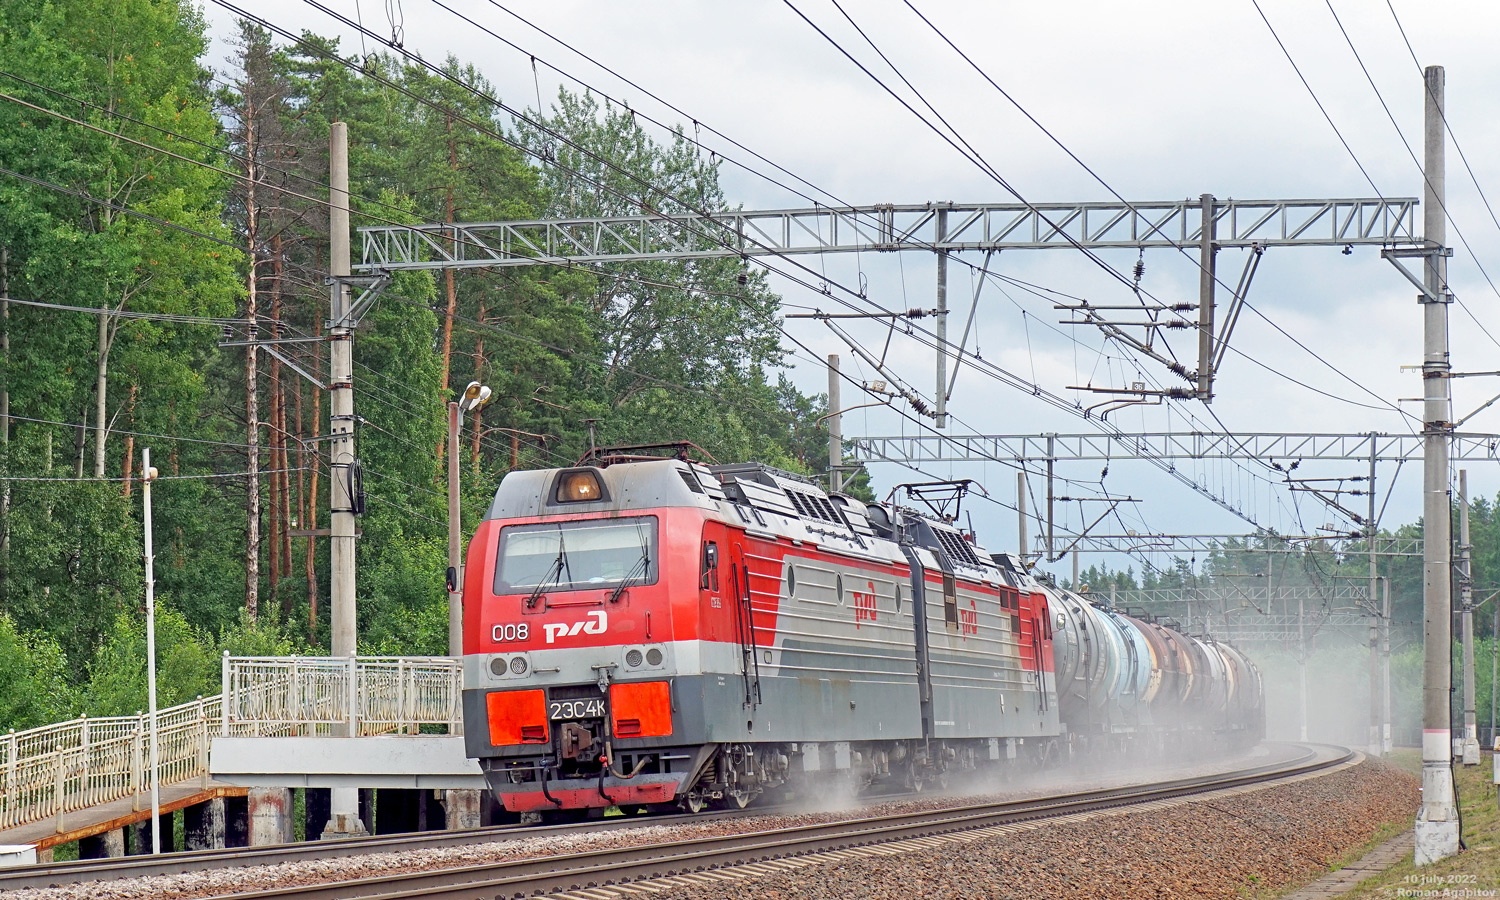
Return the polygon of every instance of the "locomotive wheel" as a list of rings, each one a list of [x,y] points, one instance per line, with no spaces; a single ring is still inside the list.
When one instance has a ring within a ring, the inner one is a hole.
[[[681,807],[687,812],[693,814],[701,813],[707,805],[704,797],[700,794],[696,792],[691,792],[683,796]]]
[[[754,795],[746,791],[731,791],[726,792],[724,797],[716,804],[719,808],[727,810],[740,810],[746,808],[754,798]]]

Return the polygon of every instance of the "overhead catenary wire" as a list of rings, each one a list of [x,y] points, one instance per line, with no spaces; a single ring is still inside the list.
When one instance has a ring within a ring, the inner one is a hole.
[[[20,476],[0,475],[0,482],[41,482],[81,484],[119,483],[141,480],[142,476],[120,477],[102,476],[98,477],[86,476],[81,478],[50,476]],[[151,480],[208,480],[245,477],[255,473],[242,472],[165,475],[156,476]],[[259,470],[259,474],[274,474],[307,471],[312,467],[295,467],[279,469]]]
[[[391,47],[413,61],[532,127],[537,128],[623,175],[705,217],[707,213],[697,209],[658,185],[653,185],[639,176],[622,169],[616,164],[565,138],[542,123],[536,122],[498,100],[461,81],[403,48]],[[536,150],[497,133],[446,107],[415,95],[378,75],[366,72],[367,76],[388,87],[406,94],[418,102],[453,115],[468,126],[512,145],[544,163],[560,167],[563,171],[592,183],[604,190],[619,194],[617,190],[577,171],[542,157]],[[355,68],[348,61],[308,43],[267,20],[249,13],[226,0],[213,0],[216,4],[246,19],[257,23],[282,36],[350,68]],[[773,266],[763,259],[753,258],[754,263],[803,287],[827,294],[827,289],[820,290],[812,284]],[[303,1],[350,27],[360,28],[357,24],[314,0]],[[791,262],[795,267],[815,276],[820,274],[805,265],[773,251],[771,255]],[[844,293],[862,300],[867,299],[835,280],[825,280],[823,284],[832,284]],[[786,336],[811,355],[810,350],[777,323],[776,327]],[[361,29],[372,38],[390,46],[389,42],[365,29]],[[722,239],[700,232],[702,236],[723,243]],[[853,381],[847,376],[843,376],[860,389],[866,389],[864,385]],[[920,427],[928,428],[927,424],[907,417]],[[750,239],[767,250],[773,249],[758,241]],[[996,462],[1007,463],[998,458]]]
[[[452,78],[452,76],[445,73],[430,64],[424,63],[419,57],[414,57],[409,53],[399,48],[395,48],[406,54],[415,61],[426,66],[429,69],[455,83],[477,96],[490,102],[499,108],[505,111],[532,126],[532,127],[536,127],[553,137],[566,142],[565,138],[543,125],[532,121],[523,114],[516,111],[504,105],[494,98],[487,95],[468,85],[466,85]],[[333,17],[343,22],[347,25],[357,27],[345,17],[343,17],[329,10],[324,6],[314,0],[304,0],[310,5],[323,11]],[[1193,487],[1221,504],[1230,511],[1242,516],[1243,518],[1243,514],[1238,512],[1215,496],[1210,492],[1198,485],[1192,484]],[[614,165],[607,160],[598,157],[590,151],[568,141],[574,147],[587,155],[595,157],[599,161],[614,169],[618,170],[618,166]],[[761,260],[757,260],[757,262],[769,270],[777,273],[783,275],[783,277],[790,277],[784,272],[773,267]],[[858,296],[863,300],[867,300],[862,296],[852,291],[848,288],[842,285],[838,285],[842,291],[853,296]],[[1123,278],[1120,274],[1114,270],[1101,260],[1097,261],[1109,271],[1113,272],[1117,278]],[[582,175],[575,170],[571,170],[564,166],[559,166],[565,171],[567,171],[585,178],[585,180],[593,181],[594,180]],[[621,173],[634,180],[641,181],[640,177],[621,170]],[[809,272],[813,274],[820,274],[815,272],[814,272],[807,267],[793,261],[796,266],[801,269]],[[219,5],[230,9],[230,5],[222,0],[214,0]],[[537,156],[536,152],[534,149],[522,147],[522,149],[529,153],[530,155]],[[790,279],[803,285],[803,286],[811,288],[812,286],[793,277]],[[1073,405],[1062,401],[1063,408],[1071,410],[1073,409]],[[668,192],[657,187],[657,188],[664,196],[671,197],[672,195]],[[558,165],[555,160],[546,159],[544,162],[554,165]],[[600,184],[599,186],[606,189],[609,189],[607,185]],[[792,337],[783,329],[781,329],[783,334],[787,334],[788,337]],[[1252,520],[1251,523],[1257,527],[1261,527]],[[917,423],[923,427],[927,427],[925,423]],[[370,35],[378,40],[380,38],[374,35]],[[683,204],[690,208],[691,208],[691,204]],[[786,258],[780,254],[773,254],[784,258]],[[473,125],[473,123],[467,123],[474,127],[479,127]],[[1023,198],[1019,198],[1019,194],[1017,194],[1018,198],[1025,202]],[[1089,255],[1093,258],[1098,259],[1091,254]],[[1002,460],[996,460],[1000,462],[1007,462]],[[863,385],[855,385],[859,387],[863,387]],[[925,332],[927,330],[923,329],[921,330]],[[843,377],[847,379],[847,375]],[[1032,393],[1036,393],[1035,389]],[[485,129],[481,128],[482,132]],[[759,243],[757,240],[755,243]],[[1179,475],[1178,477],[1183,477]]]
[[[1049,130],[1044,127],[1038,120],[986,73],[966,54],[944,34],[908,0],[904,0],[907,6],[913,10],[941,39],[951,47],[993,87],[998,91],[1014,106],[1040,129],[1070,157],[1076,162],[1118,200],[1134,210],[1134,208],[1111,185],[1100,176],[1080,158],[1075,154],[1059,139]],[[1244,305],[1249,308],[1284,336],[1293,341],[1298,347],[1311,355],[1337,374],[1361,390],[1369,394],[1377,400],[1384,406],[1409,419],[1415,421],[1415,418],[1395,404],[1376,394],[1356,379],[1334,366],[1310,348],[1287,332],[1280,325],[1276,323],[1254,306],[1246,301]],[[1191,260],[1191,258],[1186,249],[1173,240],[1168,237],[1169,242],[1182,254]],[[1384,197],[1380,193],[1378,189],[1366,172],[1366,177],[1372,188],[1383,201]],[[1228,285],[1215,275],[1215,282],[1219,285],[1227,289],[1232,290]],[[1124,276],[1113,269],[1113,266],[1108,269],[1115,274],[1120,280],[1124,281]],[[1314,98],[1318,103],[1320,110],[1323,108],[1321,103],[1314,94]],[[1195,265],[1201,267],[1201,261],[1192,260]],[[1238,354],[1250,358],[1241,351],[1235,348]],[[1337,399],[1344,399],[1322,392],[1327,396]],[[1154,301],[1156,298],[1148,292],[1146,292]],[[1341,141],[1344,141],[1341,132],[1339,135]],[[848,56],[848,52],[838,48],[843,52]],[[1328,119],[1331,126],[1333,124],[1331,118]],[[1355,161],[1358,166],[1359,164],[1357,157]],[[1364,171],[1363,166],[1360,165],[1361,171]],[[836,46],[838,45],[829,38],[830,42],[833,42]],[[790,0],[783,1],[790,3]],[[1326,109],[1325,112],[1325,117],[1327,117]],[[1346,149],[1348,144],[1345,142]],[[1298,72],[1300,78],[1300,69]],[[1290,59],[1289,53],[1287,58]],[[886,88],[888,92],[891,90]],[[867,42],[870,39],[866,38]],[[1304,78],[1304,84],[1306,83]],[[1335,131],[1337,132],[1336,126]]]
[[[1330,0],[1324,0],[1331,14],[1361,70],[1375,94],[1413,163],[1422,175],[1424,183],[1432,187],[1423,166],[1416,156],[1364,62],[1333,6]],[[1443,199],[1434,191],[1439,207],[1448,223],[1452,226],[1466,252],[1494,293],[1500,299],[1500,291],[1481,262]],[[1490,332],[1461,298],[1454,294],[1454,299],[1486,337],[1499,348],[1500,341]],[[1485,197],[1485,203],[1488,208],[1488,201]],[[1478,188],[1477,178],[1474,183]]]
[[[501,104],[493,98],[489,97],[480,92],[468,85],[464,85],[439,70],[430,64],[426,64],[428,68],[441,75],[443,75],[468,90],[476,95],[484,98],[495,104],[500,108],[525,121],[536,127],[538,123],[532,122],[523,115]],[[769,270],[777,273],[789,278],[795,282],[807,287],[813,287],[804,281],[801,281],[793,276],[789,276],[784,272],[762,262],[761,264],[765,266]],[[312,5],[323,10],[341,21],[345,22],[346,24],[353,25],[354,23],[349,22],[346,17],[341,17],[334,13],[328,10],[320,4],[314,3],[309,0],[310,5]],[[292,40],[297,40],[296,38],[283,30],[277,28],[264,20],[258,20],[264,25],[268,26]],[[245,15],[243,11],[236,8],[229,4],[216,0],[219,5],[238,13],[242,15]],[[542,128],[554,137],[561,137],[561,136],[542,126]],[[838,285],[839,288],[846,293],[854,294],[847,288],[842,285]],[[524,150],[532,155],[536,155],[534,150],[524,147],[520,148]],[[478,128],[483,132],[488,130],[471,122],[470,125]],[[629,173],[623,173],[630,177],[631,177],[639,181],[640,179],[636,176],[634,176]],[[798,265],[798,267],[806,271],[812,271],[805,266]],[[410,58],[416,59],[411,54],[403,50],[401,52],[405,53]],[[346,66],[351,65],[347,62],[340,59],[339,61],[343,62]],[[662,191],[664,195],[671,196],[668,192]],[[421,98],[414,98],[422,102],[426,102]],[[399,86],[389,85],[399,90]],[[371,35],[373,37],[379,40],[379,36]],[[601,185],[601,187],[608,189],[608,186]],[[335,55],[330,58],[339,59]],[[576,175],[581,175],[581,173],[573,172]],[[376,80],[381,80],[377,75]],[[588,181],[587,176],[582,176]],[[566,169],[566,167],[563,168],[567,171],[572,171]],[[312,48],[316,51],[318,48]],[[397,50],[401,48],[393,48]],[[551,164],[555,165],[555,161]],[[249,17],[253,19],[256,17]],[[429,103],[428,103],[428,105],[434,105]],[[324,55],[330,55],[325,53]],[[419,62],[421,60],[415,60]],[[382,82],[388,84],[388,82]]]
[[[1497,230],[1500,231],[1500,221],[1476,176],[1458,140],[1446,118],[1446,111],[1440,108],[1439,112],[1446,130],[1488,213]],[[1386,0],[1388,8],[1405,45],[1419,74],[1423,71],[1421,64],[1395,10],[1391,0]]]
[[[547,38],[586,60],[600,69],[619,79],[628,85],[667,107],[677,114],[691,119],[694,126],[694,134],[690,136],[680,132],[676,132],[699,148],[713,150],[702,143],[697,136],[697,130],[700,125],[713,133],[718,135],[728,141],[736,147],[748,153],[757,159],[822,194],[829,197],[838,205],[853,208],[849,202],[840,198],[825,188],[819,186],[749,148],[687,113],[687,111],[669,102],[639,83],[623,75],[619,72],[552,34],[525,17],[519,15],[493,0],[489,0],[491,5]],[[539,58],[536,54],[523,48],[506,38],[444,4],[434,0],[435,3],[469,24],[474,26],[509,47],[528,56],[532,63],[533,69]],[[718,156],[738,166],[746,171],[758,176],[807,200],[816,203],[816,199],[769,176],[719,151]],[[576,77],[543,59],[542,63],[557,72],[590,90],[603,96],[608,100],[624,105],[621,101],[611,96],[594,85]],[[669,125],[637,111],[632,108],[632,114],[637,115],[664,128],[670,129]],[[960,258],[956,258],[958,262],[974,268],[973,264]],[[1078,338],[1074,335],[1068,334],[1063,335],[1076,343]],[[1349,402],[1357,402],[1352,401],[1319,391],[1328,396]],[[1272,367],[1260,364],[1269,371],[1282,374]],[[1309,387],[1303,383],[1287,377],[1294,383],[1304,387]],[[1059,334],[1063,333],[1048,323],[1048,327]],[[538,114],[541,112],[540,95],[538,101]],[[1026,312],[1022,309],[1023,317]],[[1243,354],[1235,348],[1237,353]],[[1069,156],[1073,155],[1069,150]],[[961,347],[960,353],[964,352]]]
[[[830,35],[798,9],[790,0],[784,0],[787,6],[830,43],[837,50],[852,62],[858,68],[895,99],[904,107],[943,139],[988,175],[995,179],[1007,190],[1024,203],[1026,202],[1014,189],[989,166],[977,152],[971,154],[967,152],[961,147],[951,138],[935,125],[924,117],[909,103],[870,71],[863,63],[856,59]],[[1277,328],[1282,334],[1290,339],[1300,347],[1331,368],[1338,374],[1354,383],[1358,387],[1375,397],[1375,398],[1401,415],[1408,415],[1397,406],[1376,395],[1363,385],[1338,369],[1329,364],[1309,348],[1294,338],[1273,322],[1272,323],[1273,327]],[[876,51],[887,64],[918,96],[921,101],[930,109],[934,108],[920,93],[900,72],[869,38],[856,24],[855,27],[865,39]],[[1125,281],[1124,276],[1095,255],[1078,245],[1077,242],[1063,232],[1064,236],[1069,238],[1070,242],[1085,252],[1085,255],[1094,260],[1103,268],[1118,280]],[[1210,492],[1202,489],[1195,485],[1196,489],[1208,496],[1224,508],[1243,518],[1245,517],[1243,513],[1235,509],[1229,504],[1221,500]],[[939,114],[938,117],[950,131],[954,131],[956,136],[956,131],[950,123]],[[1261,526],[1252,519],[1248,519],[1252,524],[1259,528]],[[1263,318],[1267,318],[1257,310],[1253,310]],[[1133,290],[1139,287],[1138,285],[1130,284]],[[836,8],[843,12],[842,8],[835,3]],[[1047,217],[1040,216],[1045,222]],[[957,138],[962,141],[961,134]],[[1180,479],[1182,476],[1174,472]],[[846,12],[844,17],[849,18]],[[964,146],[969,146],[966,141]],[[1055,230],[1060,230],[1053,226]],[[1265,465],[1263,461],[1261,465]],[[851,19],[851,24],[854,24]],[[1151,296],[1148,291],[1148,296]]]

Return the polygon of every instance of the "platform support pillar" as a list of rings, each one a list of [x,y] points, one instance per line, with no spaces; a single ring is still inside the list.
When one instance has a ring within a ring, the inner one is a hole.
[[[293,838],[292,821],[292,791],[287,788],[274,788],[256,787],[250,789],[248,794],[249,836],[249,846],[256,847],[290,842]]]
[[[80,840],[79,845],[79,859],[89,859],[120,858],[126,856],[124,828],[117,828]]]
[[[463,830],[481,827],[481,790],[448,790],[444,792],[445,820],[446,830]]]
[[[225,802],[223,798],[214,798],[207,801],[187,807],[184,812],[185,818],[185,838],[186,850],[225,849],[226,845],[226,819]]]

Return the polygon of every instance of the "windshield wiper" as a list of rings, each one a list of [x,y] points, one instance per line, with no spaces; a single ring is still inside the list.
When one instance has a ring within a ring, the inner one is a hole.
[[[637,577],[638,569],[643,584],[649,573],[649,554],[643,554],[627,573],[622,581],[611,593],[608,598],[609,603],[617,602],[631,581]]]
[[[641,547],[641,557],[626,574],[621,582],[611,593],[608,598],[608,602],[612,604],[618,601],[629,584],[639,569],[642,583],[649,577],[650,557],[649,545],[637,525],[638,536]]]
[[[526,600],[525,604],[528,609],[534,608],[541,597],[546,591],[560,580],[567,566],[565,544],[561,530],[559,528],[559,552],[546,573]]]

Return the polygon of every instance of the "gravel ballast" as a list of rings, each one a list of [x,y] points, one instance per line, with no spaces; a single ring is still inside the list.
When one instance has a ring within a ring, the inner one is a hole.
[[[1251,873],[1264,880],[1274,872],[1313,872],[1321,860],[1336,858],[1374,829],[1358,824],[1393,817],[1415,801],[1414,780],[1381,763],[1369,763],[1331,775],[1214,804],[1228,811],[1175,808],[1145,823],[1125,814],[1094,822],[1049,826],[1002,840],[973,842],[948,854],[913,853],[859,863],[810,867],[795,875],[752,879],[701,892],[680,892],[686,897],[909,897],[912,878],[922,878],[925,890],[943,897],[1007,896],[973,891],[993,879],[1023,878],[1046,896],[1088,896],[1074,892],[1097,874],[1101,884],[1122,884],[1118,868],[1135,866],[1144,878],[1170,864],[1180,850],[1199,865],[1182,867],[1184,872],[1213,872],[1204,851],[1235,857],[1247,880]],[[1157,769],[1151,772],[1070,774],[1052,782],[992,789],[980,795],[907,797],[846,808],[819,809],[582,833],[522,836],[463,846],[377,853],[348,857],[95,882],[13,892],[16,900],[132,900],[136,898],[198,898],[290,886],[505,861],[666,841],[777,829],[879,814],[1057,794],[1063,790],[1083,790],[1224,771],[1277,758],[1259,750],[1251,758]],[[1329,797],[1335,805],[1312,817],[1293,796],[1272,802],[1280,790]],[[1215,851],[1228,834],[1255,836],[1255,840],[1237,838]],[[1098,896],[1142,896],[1139,886],[1154,882],[1136,879],[1137,892]],[[1259,856],[1276,857],[1277,865],[1261,862]],[[1170,889],[1161,896],[1184,895]]]
[[[1305,883],[1368,842],[1383,823],[1412,818],[1419,802],[1419,780],[1382,761],[1370,761],[1318,778],[1238,795],[1185,802],[1166,809],[1103,815],[1080,822],[1048,824],[1027,831],[944,848],[809,866],[795,872],[656,894],[662,900],[843,900],[857,897],[872,900],[971,900],[975,898],[1166,898],[1239,898]]]

